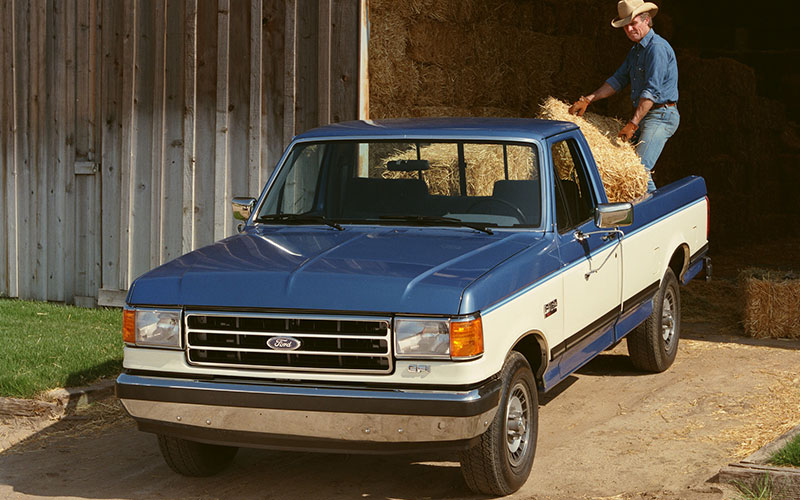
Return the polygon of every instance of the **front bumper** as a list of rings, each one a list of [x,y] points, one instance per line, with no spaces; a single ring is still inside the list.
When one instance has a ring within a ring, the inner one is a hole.
[[[394,389],[227,382],[123,374],[117,379],[116,390],[121,402],[143,431],[171,435],[197,441],[237,446],[314,451],[353,451],[383,453],[467,448],[487,429],[497,411],[502,382],[494,377],[475,388],[446,390]]]

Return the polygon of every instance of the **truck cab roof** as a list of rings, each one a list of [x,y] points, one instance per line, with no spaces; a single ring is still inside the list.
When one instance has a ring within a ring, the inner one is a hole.
[[[411,118],[376,120],[360,120],[336,123],[312,129],[297,136],[296,141],[309,141],[327,139],[372,138],[378,139],[383,138],[457,139],[519,141],[542,140],[551,136],[577,128],[575,124],[563,121],[517,118],[487,118],[472,117],[468,118]]]

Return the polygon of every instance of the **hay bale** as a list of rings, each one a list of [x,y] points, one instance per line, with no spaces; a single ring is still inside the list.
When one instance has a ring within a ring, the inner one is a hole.
[[[581,118],[568,113],[568,104],[551,97],[541,105],[540,118],[573,122],[580,127],[591,149],[609,200],[610,202],[633,201],[647,193],[648,174],[635,151],[633,146],[628,143],[617,140],[616,135],[624,124],[619,120],[587,112]],[[559,173],[568,176],[567,173]]]
[[[505,178],[503,149],[501,145],[483,144],[465,144],[464,154],[467,165],[467,195],[472,196],[492,196],[494,182]],[[430,169],[423,175],[430,194],[456,196],[460,193],[459,180],[459,171],[456,145],[452,143],[427,143],[420,148],[420,157],[430,162]],[[535,179],[539,177],[535,167],[535,157],[528,146],[507,146],[507,157],[510,179]],[[392,152],[379,162],[384,165],[390,161],[417,159],[417,153],[415,147],[405,150]],[[397,172],[385,170],[379,174],[384,178],[416,178],[416,172]]]
[[[800,338],[800,277],[792,272],[782,272],[757,268],[749,268],[742,271],[739,276],[739,280],[743,293],[744,305],[743,324],[746,334],[755,338]]]

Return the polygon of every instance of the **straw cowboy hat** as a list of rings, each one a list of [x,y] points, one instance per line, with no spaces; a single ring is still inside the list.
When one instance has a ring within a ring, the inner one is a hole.
[[[644,12],[649,12],[651,18],[655,16],[659,8],[653,3],[640,0],[620,0],[617,5],[618,13],[618,17],[612,20],[611,23],[613,27],[618,28],[625,26],[631,22],[636,16]]]

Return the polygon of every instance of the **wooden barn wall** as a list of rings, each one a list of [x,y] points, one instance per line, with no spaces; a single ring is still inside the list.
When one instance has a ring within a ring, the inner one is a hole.
[[[236,232],[229,203],[234,195],[258,196],[291,136],[320,124],[366,116],[366,68],[360,63],[366,52],[366,0],[1,0],[0,5],[0,109],[0,296],[83,304],[119,304],[134,277],[184,253]]]

